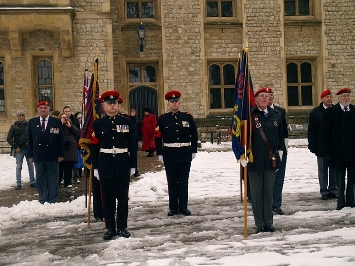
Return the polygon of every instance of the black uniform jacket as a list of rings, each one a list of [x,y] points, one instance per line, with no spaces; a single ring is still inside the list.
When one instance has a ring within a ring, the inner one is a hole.
[[[307,136],[308,140],[308,149],[317,156],[324,157],[325,157],[325,154],[323,144],[323,132],[322,134],[323,128],[323,118],[326,109],[324,108],[323,103],[320,103],[320,105],[314,108],[310,113],[309,119]]]
[[[112,117],[106,116],[94,121],[93,128],[93,134],[90,146],[91,156],[93,167],[93,169],[98,169],[99,171],[100,178],[115,178],[114,175],[120,172],[125,173],[129,173],[129,168],[137,168],[137,148],[133,122],[128,116],[120,114]],[[113,154],[100,152],[100,148],[107,149],[117,148],[122,149],[128,149],[129,152]],[[128,176],[124,174],[121,176],[117,176],[123,178]]]
[[[277,106],[274,105],[275,110],[279,111],[281,116],[282,128],[283,128],[284,138],[289,138],[288,133],[288,127],[286,119],[286,110],[284,108]]]
[[[252,109],[252,135],[251,139],[252,145],[253,162],[248,163],[248,169],[253,171],[257,170],[258,171],[268,169],[272,169],[270,164],[269,153],[265,143],[256,124],[254,116],[257,116],[258,119],[269,143],[272,151],[276,155],[278,166],[280,161],[278,150],[286,151],[284,140],[284,135],[281,118],[281,114],[278,110],[267,107],[269,117],[265,118],[263,112],[256,108]]]
[[[190,162],[192,159],[192,153],[197,153],[197,143],[198,139],[197,130],[193,117],[190,113],[178,111],[177,113],[169,112],[160,116],[157,121],[157,127],[155,131],[155,137],[156,149],[157,155],[163,155],[164,162],[169,163],[177,163]],[[167,147],[163,144],[173,144],[176,143],[192,143],[188,146],[178,147]]]
[[[29,120],[28,133],[28,152],[29,158],[34,158],[34,161],[43,162],[51,162],[58,161],[58,157],[64,157],[64,133],[62,123],[59,119],[49,116],[48,119],[47,126],[44,132],[42,132],[40,118],[36,117]]]
[[[341,108],[339,103],[330,108],[326,108],[323,120],[323,144],[325,152],[326,157],[333,163],[335,167],[340,167],[349,165],[353,165],[355,160],[354,149],[354,143],[355,139],[353,134],[354,120],[355,107],[350,104],[349,107],[350,111],[344,112]]]

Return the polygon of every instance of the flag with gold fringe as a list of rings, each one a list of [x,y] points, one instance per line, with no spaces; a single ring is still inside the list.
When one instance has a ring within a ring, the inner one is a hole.
[[[235,101],[233,118],[232,129],[232,148],[237,160],[244,158],[248,153],[249,157],[249,161],[253,161],[251,147],[251,132],[252,128],[251,113],[251,108],[255,107],[255,102],[252,81],[249,69],[249,52],[247,48],[242,50],[242,55],[238,61],[238,70],[235,85]]]
[[[81,134],[79,141],[80,146],[83,151],[83,161],[86,168],[91,169],[92,167],[88,160],[90,157],[90,151],[89,146],[91,139],[93,123],[96,119],[100,118],[101,114],[100,110],[99,93],[98,70],[98,57],[94,62],[94,71],[89,82],[87,69],[85,69],[84,79],[83,96],[83,100],[82,104],[83,106],[83,122]]]

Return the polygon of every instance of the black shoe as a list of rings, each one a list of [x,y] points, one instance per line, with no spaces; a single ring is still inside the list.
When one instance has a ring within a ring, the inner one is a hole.
[[[104,235],[103,239],[106,240],[110,240],[116,235],[116,231],[108,229]]]
[[[134,175],[134,177],[139,177],[140,175],[139,171],[138,173],[137,171]]]
[[[20,190],[22,188],[21,185],[17,185],[15,189],[16,190]]]
[[[321,198],[323,200],[328,200],[329,198],[329,196],[327,195],[322,195]]]
[[[190,216],[191,215],[191,211],[187,210],[189,209],[184,209],[186,210],[181,211],[182,214],[186,216]]]
[[[175,216],[173,215],[177,214],[177,211],[171,210],[168,212],[168,216]]]
[[[117,233],[113,230],[108,229],[104,234],[103,237],[104,240],[111,240],[116,234]]]
[[[99,217],[94,217],[96,223],[97,222],[103,222],[103,218]]]
[[[339,197],[337,195],[333,193],[329,193],[328,198],[336,199]]]
[[[36,188],[36,183],[33,183],[31,184],[30,185],[31,188]]]
[[[340,210],[344,208],[346,206],[337,206],[336,210]]]
[[[272,226],[265,226],[264,228],[264,232],[271,232],[272,233],[276,231],[276,229]]]
[[[265,230],[263,226],[258,226],[256,232],[256,234],[263,232],[266,232],[263,230]]]
[[[125,229],[120,229],[119,231],[118,229],[117,236],[127,238],[128,238],[132,235]]]
[[[273,207],[273,212],[278,215],[283,215],[284,213],[284,211],[279,207]]]

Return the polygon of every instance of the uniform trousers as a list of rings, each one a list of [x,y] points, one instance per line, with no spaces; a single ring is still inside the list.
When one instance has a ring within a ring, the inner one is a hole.
[[[342,207],[346,206],[355,207],[355,166],[353,165],[348,167],[344,166],[340,167],[336,166],[335,175],[336,173],[337,185],[338,196],[337,205],[338,207]],[[346,194],[346,198],[344,194],[345,192],[345,179],[346,169],[347,171],[347,177]]]
[[[93,203],[93,209],[94,217],[97,218],[103,219],[103,214],[102,201],[101,190],[100,181],[95,177],[93,177],[92,182]]]
[[[129,172],[126,178],[121,176],[117,178],[117,173],[114,174],[115,178],[107,178],[100,176],[100,182],[102,195],[103,207],[103,212],[106,226],[106,230],[107,229],[115,231],[116,225],[118,230],[127,228],[128,210],[128,195],[130,179]],[[115,224],[115,214],[117,210],[117,219]],[[116,205],[116,198],[117,200],[117,208]]]
[[[325,196],[329,196],[329,194],[332,194],[337,195],[337,185],[335,171],[335,167],[330,164],[328,159],[325,157],[317,156],[318,173],[320,189],[320,194]],[[329,177],[329,183],[328,180],[328,175]]]
[[[59,194],[59,169],[58,162],[35,162],[36,180],[36,184],[37,190],[39,194],[39,203],[44,204],[45,202],[54,203],[56,202]]]
[[[273,226],[273,210],[272,206],[273,202],[273,189],[275,177],[276,170],[259,170],[261,171],[248,170],[251,195],[251,199],[254,218],[256,226]]]
[[[166,172],[168,186],[169,200],[169,209],[176,212],[180,210],[181,211],[187,209],[188,199],[188,182],[191,164],[191,160],[190,162],[176,163],[164,163]]]
[[[280,163],[280,167],[278,171],[276,172],[274,185],[273,192],[273,207],[281,207],[282,203],[282,193],[284,182],[286,168],[287,156],[287,152],[283,152],[283,155],[282,160]]]

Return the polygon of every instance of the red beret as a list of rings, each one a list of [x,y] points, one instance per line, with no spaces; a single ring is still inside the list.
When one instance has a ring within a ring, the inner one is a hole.
[[[110,100],[119,100],[120,96],[119,92],[117,91],[107,91],[103,93],[100,98],[100,102],[104,102]]]
[[[272,89],[271,88],[263,87],[264,88],[260,88],[257,92],[256,91],[254,95],[255,97],[260,93],[264,92],[269,93],[273,93]]]
[[[331,95],[332,93],[330,89],[326,89],[328,90],[323,91],[320,96],[320,98],[322,98],[328,95]]]
[[[123,103],[123,99],[120,97],[119,96],[118,101],[119,103]]]
[[[46,101],[42,101],[37,104],[37,108],[40,106],[45,105],[43,106],[48,106],[49,108],[50,104],[50,103]]]
[[[178,91],[174,90],[175,91],[169,91],[169,92],[165,94],[165,98],[166,100],[173,99],[179,99],[181,95],[182,94]]]
[[[343,88],[339,90],[336,94],[337,95],[339,95],[343,93],[349,93],[352,91],[348,88]]]

